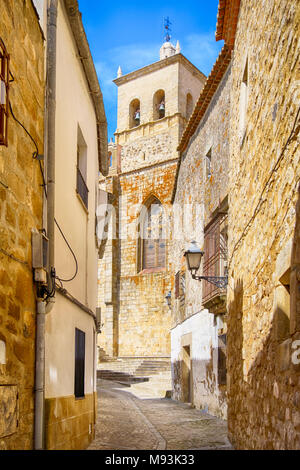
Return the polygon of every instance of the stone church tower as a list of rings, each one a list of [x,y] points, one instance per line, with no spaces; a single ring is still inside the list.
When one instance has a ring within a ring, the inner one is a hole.
[[[111,163],[109,176],[100,182],[100,188],[110,194],[113,207],[108,218],[109,234],[102,248],[99,263],[99,306],[101,310],[102,333],[99,337],[100,357],[145,358],[170,358],[170,343],[171,311],[165,298],[171,290],[174,276],[170,269],[169,243],[171,235],[171,199],[178,159],[177,149],[181,135],[198,97],[206,78],[180,51],[179,42],[175,48],[170,41],[166,41],[161,48],[159,61],[123,76],[120,67],[114,83],[118,86],[118,122],[114,143],[109,144]]]

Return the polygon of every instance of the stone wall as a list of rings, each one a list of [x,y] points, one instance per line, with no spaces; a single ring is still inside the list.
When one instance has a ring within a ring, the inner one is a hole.
[[[186,271],[184,253],[194,239],[202,250],[204,243],[204,228],[227,195],[228,183],[230,97],[231,83],[231,71],[229,66],[200,123],[181,158],[173,207],[175,219],[175,229],[173,235],[171,257],[173,276],[177,273],[185,276],[184,292],[176,299],[175,287],[173,282],[172,303],[172,354],[173,398],[187,402],[186,391],[186,382],[184,370],[186,366],[185,351],[188,347],[190,357],[188,358],[191,378],[190,386],[191,392],[190,400],[198,407],[206,410],[215,415],[226,417],[226,397],[225,386],[218,383],[218,335],[226,333],[226,325],[222,316],[218,318],[203,307],[202,298],[203,283],[192,279],[191,275]],[[211,149],[210,174],[207,173],[206,156]]]
[[[0,449],[31,449],[33,445],[35,329],[36,307],[31,265],[31,229],[42,229],[42,180],[38,163],[32,157],[35,147],[20,125],[9,115],[8,147],[0,147],[0,347],[2,351],[0,369],[0,443]],[[36,13],[30,0],[3,0],[0,5],[0,33],[10,55],[10,68],[15,80],[10,85],[10,101],[15,115],[32,135],[36,142],[40,153],[43,154],[43,144],[44,74],[44,50],[43,39]]]
[[[292,362],[292,353],[300,334],[299,323],[299,259],[299,206],[296,214],[300,171],[299,158],[299,125],[295,121],[300,102],[299,97],[299,40],[300,14],[299,3],[295,0],[261,0],[257,2],[241,2],[232,69],[231,129],[229,207],[228,374],[228,415],[230,439],[237,449],[300,449],[300,413],[299,390],[300,384],[299,365]],[[247,102],[247,107],[243,118],[243,108]],[[249,90],[245,95],[245,84]]]
[[[157,272],[149,273],[140,273],[137,266],[137,221],[144,202],[153,193],[164,206],[167,217],[170,209],[170,200],[176,168],[176,162],[163,162],[159,165],[138,170],[125,174],[120,174],[114,183],[107,180],[106,185],[106,190],[113,193],[118,201],[116,209],[110,223],[120,230],[118,239],[108,240],[103,260],[99,264],[99,286],[105,286],[104,292],[100,287],[99,303],[102,308],[104,326],[100,339],[100,345],[109,355],[130,356],[170,356],[170,337],[171,315],[165,299],[166,294],[171,290],[169,245],[167,243],[167,256],[166,267]]]

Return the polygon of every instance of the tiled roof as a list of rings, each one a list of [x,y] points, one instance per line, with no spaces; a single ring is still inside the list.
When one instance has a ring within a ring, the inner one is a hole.
[[[237,24],[240,6],[240,0],[219,0],[219,1],[216,32],[215,35],[217,41],[223,39],[228,46],[233,47],[234,45]]]
[[[183,152],[187,147],[190,139],[197,128],[209,105],[227,69],[231,59],[231,53],[232,49],[226,45],[224,45],[211,71],[201,92],[192,114],[183,133],[179,146],[177,150]]]

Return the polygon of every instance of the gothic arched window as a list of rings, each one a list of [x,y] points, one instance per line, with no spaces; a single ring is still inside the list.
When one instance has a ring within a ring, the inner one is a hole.
[[[165,234],[164,211],[161,202],[156,198],[153,195],[144,206],[141,212],[139,220],[139,235],[138,258],[138,271],[148,270],[146,269],[164,268],[166,263],[166,238]]]

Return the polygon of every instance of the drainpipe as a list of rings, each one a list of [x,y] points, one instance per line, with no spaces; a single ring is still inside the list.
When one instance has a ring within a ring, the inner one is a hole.
[[[34,446],[35,450],[44,450],[44,399],[45,355],[45,311],[46,303],[40,299],[37,302],[37,310],[36,333],[36,359],[35,382],[35,427]]]
[[[51,292],[55,281],[51,275],[54,264],[54,234],[55,224],[54,219],[55,197],[55,120],[56,98],[56,41],[58,0],[48,0],[47,19],[47,42],[46,75],[47,79],[46,88],[46,99],[45,112],[46,128],[45,163],[47,190],[46,210],[47,214],[47,235],[49,242],[48,287],[48,291]],[[43,450],[45,446],[44,438],[45,434],[45,422],[44,418],[45,400],[45,329],[46,313],[50,312],[54,304],[53,298],[47,303],[42,299],[37,300],[36,347],[35,384],[35,423],[34,446],[35,450]]]

